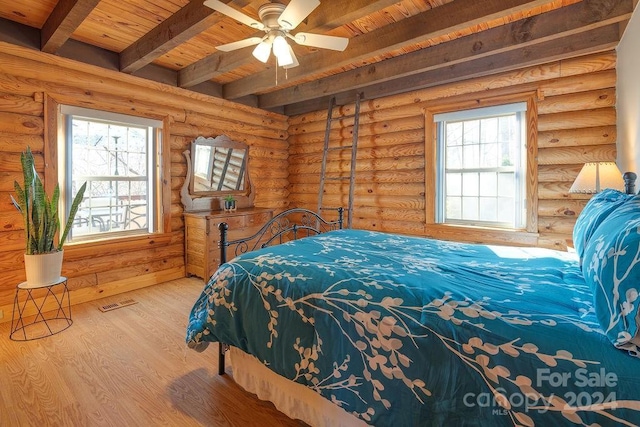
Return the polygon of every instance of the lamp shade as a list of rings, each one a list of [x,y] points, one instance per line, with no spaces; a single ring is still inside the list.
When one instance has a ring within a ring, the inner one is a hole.
[[[258,44],[252,53],[254,57],[264,63],[266,63],[270,55],[271,51],[271,43],[267,41],[263,41]]]
[[[279,66],[285,66],[293,64],[293,59],[290,52],[288,44],[285,39],[282,35],[279,35],[274,38],[273,45],[273,53],[277,58]]]
[[[592,162],[584,165],[570,189],[569,193],[583,193],[590,194],[597,193],[606,188],[616,189],[622,191],[624,190],[624,182],[621,172],[615,162]]]

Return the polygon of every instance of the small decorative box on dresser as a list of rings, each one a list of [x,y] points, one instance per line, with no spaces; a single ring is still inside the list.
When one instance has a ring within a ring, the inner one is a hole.
[[[218,224],[225,222],[229,225],[228,240],[233,240],[250,236],[259,230],[273,215],[273,210],[261,208],[248,208],[230,212],[217,211],[207,212],[184,212],[185,226],[185,256],[186,272],[188,276],[194,275],[203,278],[206,282],[218,267],[220,259],[219,236]]]

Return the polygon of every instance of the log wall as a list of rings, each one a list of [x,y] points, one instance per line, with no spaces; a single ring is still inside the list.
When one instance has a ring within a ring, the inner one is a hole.
[[[184,276],[184,224],[179,193],[186,174],[186,162],[182,153],[197,136],[215,136],[223,134],[248,144],[251,182],[255,193],[255,206],[279,209],[288,207],[287,168],[288,162],[287,117],[103,69],[0,42],[0,272],[0,310],[5,311],[1,322],[10,320],[16,284],[24,280],[24,228],[21,217],[11,203],[14,179],[22,182],[20,154],[29,145],[34,153],[38,175],[45,177],[44,145],[45,141],[45,99],[50,97],[59,102],[126,114],[167,118],[164,123],[169,123],[170,153],[170,169],[164,173],[164,184],[170,187],[170,215],[165,232],[142,238],[126,238],[101,242],[66,245],[62,274],[68,277],[74,304],[166,281]]]
[[[537,91],[537,157],[538,233],[530,233],[526,241],[545,247],[565,249],[577,216],[590,196],[567,193],[584,162],[595,161],[616,161],[616,115],[615,111],[616,59],[615,51],[553,62],[516,71],[362,102],[361,106],[357,160],[353,227],[414,235],[433,235],[426,222],[433,215],[426,203],[426,179],[425,150],[432,149],[432,141],[425,137],[424,111],[431,104],[466,95],[480,99],[494,94]],[[318,111],[289,118],[289,173],[291,205],[316,209],[327,111]],[[332,125],[330,136],[331,146],[350,144],[353,128],[353,118],[345,118],[355,112],[352,104],[334,109],[334,117],[345,117]],[[323,206],[347,206],[348,182],[326,183]],[[348,174],[350,152],[346,150],[329,158],[327,170]],[[459,240],[486,241],[482,236],[458,229],[449,233],[448,238]],[[503,233],[496,240],[519,241]]]

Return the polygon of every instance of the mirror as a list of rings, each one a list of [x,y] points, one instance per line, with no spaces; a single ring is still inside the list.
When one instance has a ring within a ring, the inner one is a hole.
[[[253,201],[248,174],[249,148],[246,144],[232,140],[224,134],[214,138],[197,137],[191,144],[190,149],[183,152],[187,162],[187,173],[181,192],[181,198],[186,211],[218,210],[225,196],[233,195],[239,207],[250,207]]]
[[[238,142],[232,141],[224,135],[216,138],[208,138],[198,137],[191,145],[193,172],[190,187],[190,192],[195,195],[241,194],[246,189],[245,180],[248,149],[246,145]]]

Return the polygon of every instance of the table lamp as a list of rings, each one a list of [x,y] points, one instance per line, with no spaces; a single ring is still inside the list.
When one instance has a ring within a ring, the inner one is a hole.
[[[577,193],[592,194],[597,193],[606,188],[610,188],[624,191],[625,185],[621,172],[615,162],[589,162],[584,165],[570,189],[569,193]]]

